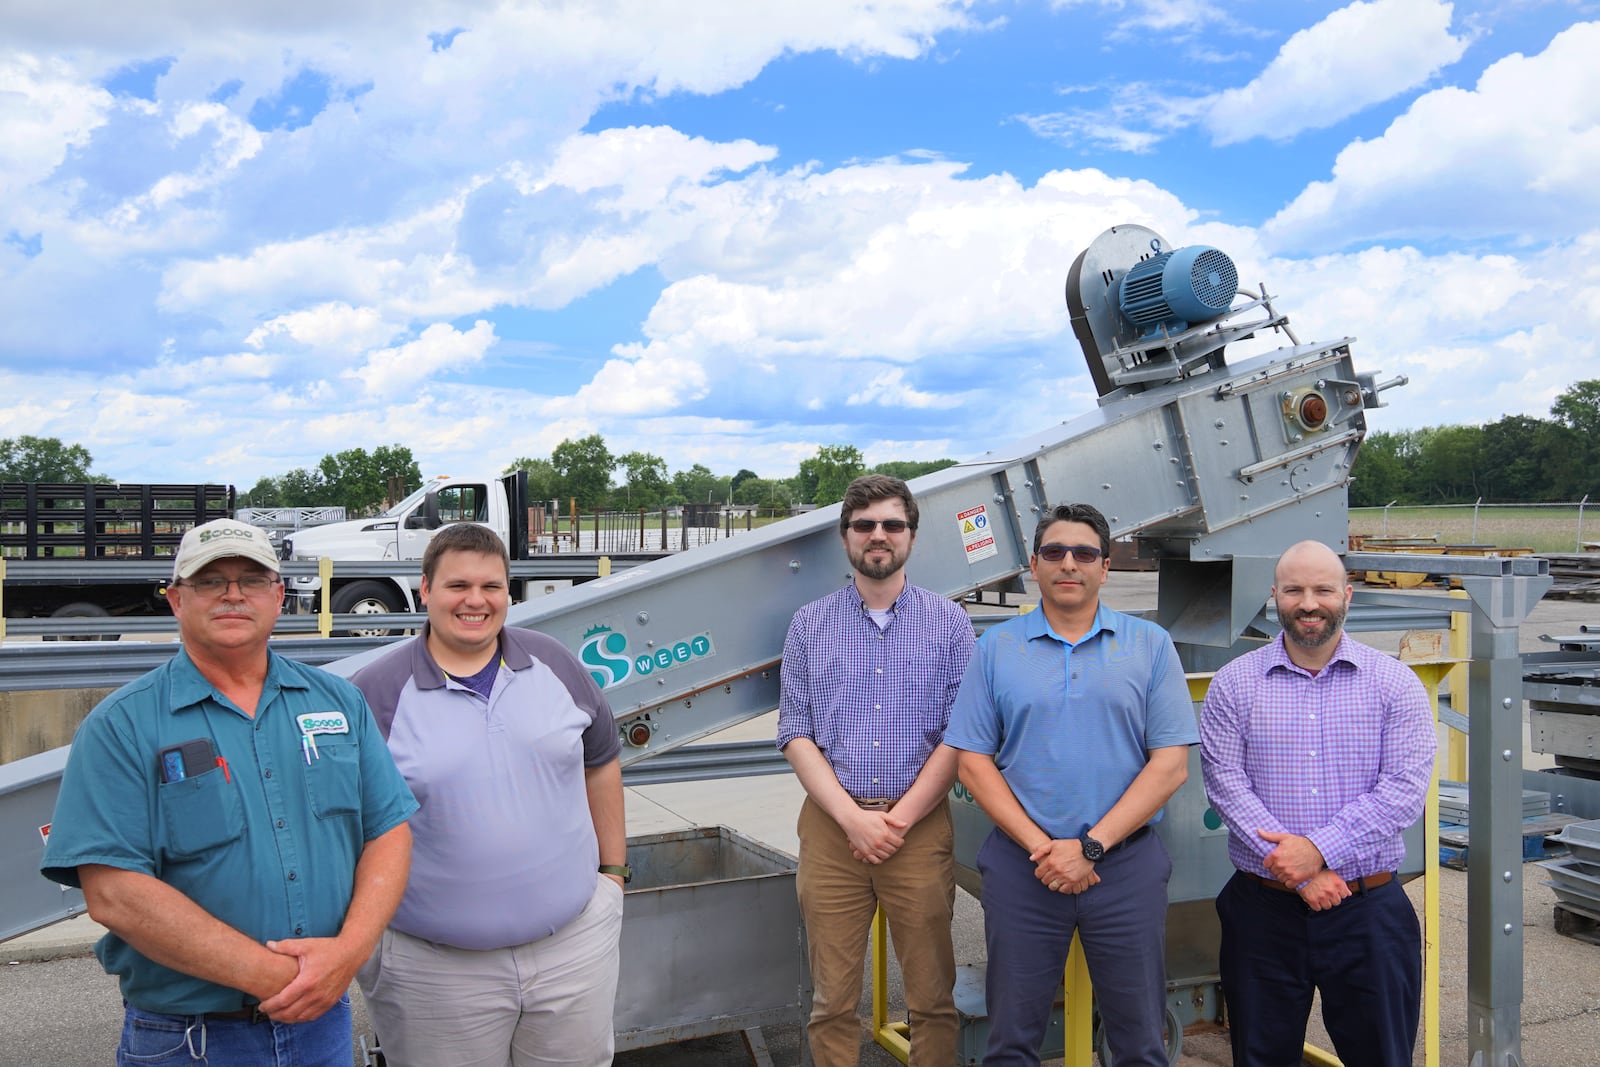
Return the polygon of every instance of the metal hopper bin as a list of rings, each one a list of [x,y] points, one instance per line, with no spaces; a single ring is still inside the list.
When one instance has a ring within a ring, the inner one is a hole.
[[[773,1024],[804,1023],[810,1009],[811,985],[795,885],[797,860],[726,827],[718,826],[630,837],[627,856],[634,875],[626,893],[621,940],[621,970],[615,1016],[616,1048],[619,1052]]]

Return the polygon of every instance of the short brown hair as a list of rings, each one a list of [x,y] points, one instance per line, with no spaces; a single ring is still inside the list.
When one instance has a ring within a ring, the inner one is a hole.
[[[1033,554],[1037,554],[1048,528],[1058,522],[1074,522],[1091,526],[1097,535],[1104,558],[1109,560],[1112,548],[1108,521],[1094,505],[1075,503],[1058,505],[1045,511],[1037,524],[1033,539]]]
[[[854,512],[863,509],[880,500],[897,498],[903,501],[906,518],[912,532],[918,528],[919,510],[913,495],[903,480],[888,475],[870,474],[858,477],[849,484],[843,497],[839,529],[841,536],[845,535]]]
[[[485,526],[469,522],[460,522],[447,525],[438,531],[429,542],[422,559],[423,577],[431,583],[439,560],[445,553],[454,551],[479,553],[499,557],[504,564],[509,578],[509,555],[505,543],[495,531]]]

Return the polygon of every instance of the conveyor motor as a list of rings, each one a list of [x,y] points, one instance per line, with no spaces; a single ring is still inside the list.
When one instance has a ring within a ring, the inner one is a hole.
[[[1217,248],[1203,245],[1194,245],[1159,254],[1136,264],[1113,284],[1113,296],[1122,315],[1139,328],[1145,336],[1184,331],[1191,325],[1216,318],[1228,312],[1237,293],[1238,273],[1231,259]]]

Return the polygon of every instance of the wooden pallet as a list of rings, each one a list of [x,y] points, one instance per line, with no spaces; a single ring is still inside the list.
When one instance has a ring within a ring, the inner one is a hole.
[[[1581,821],[1579,817],[1560,814],[1551,814],[1522,820],[1522,860],[1528,862],[1552,858],[1567,854],[1566,846],[1546,839],[1560,833],[1568,824]],[[1470,833],[1468,826],[1443,824],[1439,832],[1441,864],[1456,870],[1467,870],[1469,859]]]
[[[1554,907],[1554,929],[1560,934],[1595,945],[1600,945],[1600,917],[1579,908],[1563,903],[1556,903]]]

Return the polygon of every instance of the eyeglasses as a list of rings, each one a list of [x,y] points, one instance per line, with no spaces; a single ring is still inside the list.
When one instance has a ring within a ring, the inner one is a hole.
[[[1084,564],[1092,564],[1104,556],[1100,547],[1083,545],[1066,545],[1051,543],[1040,546],[1036,553],[1038,557],[1050,562],[1060,562],[1070,553],[1076,562]]]
[[[848,524],[849,528],[860,534],[870,534],[880,525],[886,533],[893,534],[903,533],[911,527],[908,520],[892,518],[881,520],[875,520],[862,518],[850,520]]]
[[[238,585],[241,594],[249,596],[265,594],[280,582],[281,578],[275,575],[253,574],[234,579],[215,576],[177,581],[172,584],[192,589],[199,595],[205,597],[217,597],[225,594],[230,585]]]

